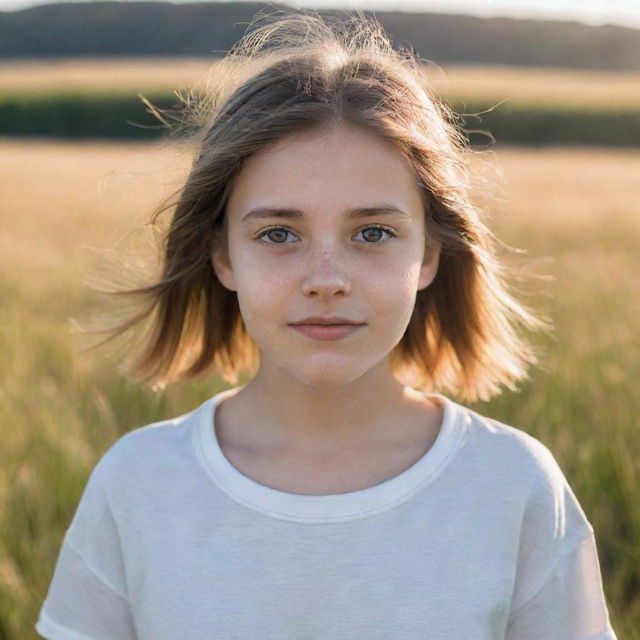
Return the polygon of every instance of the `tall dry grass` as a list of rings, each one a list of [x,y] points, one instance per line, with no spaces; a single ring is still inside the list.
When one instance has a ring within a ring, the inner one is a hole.
[[[515,104],[534,105],[545,104],[600,108],[605,107],[624,108],[637,107],[640,103],[640,74],[629,72],[602,72],[586,70],[477,65],[438,65],[430,63],[424,65],[425,73],[437,92],[453,99],[484,103],[489,106],[505,99]],[[0,65],[0,94],[29,94],[67,91],[85,93],[143,93],[161,91],[186,90],[203,81],[210,69],[215,67],[215,60],[202,58],[159,58],[151,60],[147,58],[62,58],[58,59],[31,61],[9,60]]]
[[[189,154],[154,143],[142,145],[2,141],[0,148],[0,214],[3,226],[0,238],[0,423],[3,429],[0,453],[0,638],[37,638],[32,626],[50,580],[54,562],[88,474],[104,450],[118,437],[136,426],[188,410],[222,386],[213,378],[173,387],[160,397],[122,377],[108,351],[80,352],[84,343],[70,332],[70,318],[85,318],[98,308],[98,298],[87,289],[86,275],[95,271],[101,252],[117,246],[148,256],[148,233],[132,231],[145,223],[153,205],[179,185],[188,168]],[[473,407],[539,437],[555,454],[595,529],[612,621],[621,640],[640,640],[640,509],[637,498],[640,439],[638,435],[640,356],[637,292],[640,288],[640,151],[502,149],[478,162],[478,175],[500,185],[486,201],[491,224],[505,244],[528,250],[533,271],[554,276],[525,290],[556,323],[555,337],[541,341],[548,354],[543,368],[535,371],[519,393],[506,393],[485,406]]]

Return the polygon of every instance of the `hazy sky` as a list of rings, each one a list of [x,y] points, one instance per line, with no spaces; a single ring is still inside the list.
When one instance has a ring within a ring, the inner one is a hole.
[[[431,11],[447,13],[460,13],[482,16],[508,16],[518,18],[527,18],[573,20],[593,25],[610,23],[640,28],[640,0],[454,0],[291,0],[287,0],[284,4],[296,7],[331,8],[361,8],[382,10],[391,8],[408,11]],[[48,4],[51,0],[0,0],[0,10],[9,11],[39,4]]]

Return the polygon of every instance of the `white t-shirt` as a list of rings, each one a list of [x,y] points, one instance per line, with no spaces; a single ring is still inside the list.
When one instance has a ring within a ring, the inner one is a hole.
[[[438,393],[428,396],[445,407],[442,427],[431,449],[403,473],[370,488],[336,495],[307,495],[282,492],[256,482],[238,471],[221,452],[213,424],[215,405],[238,389],[224,390],[183,416],[134,429],[117,440],[94,467],[63,543],[35,629],[50,640],[427,640],[616,640],[604,598],[594,532],[548,447],[525,432],[482,416]]]

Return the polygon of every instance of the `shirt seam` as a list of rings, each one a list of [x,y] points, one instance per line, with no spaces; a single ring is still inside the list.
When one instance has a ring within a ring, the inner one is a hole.
[[[120,593],[118,589],[111,585],[106,579],[102,577],[96,569],[92,567],[79,550],[75,548],[68,538],[64,543],[81,561],[83,564],[99,582],[128,604],[128,600],[127,597]]]
[[[509,619],[511,620],[515,618],[526,605],[542,592],[557,570],[566,559],[571,556],[580,545],[592,537],[593,533],[589,528],[585,536],[578,538],[566,549],[558,555],[551,568],[548,575],[540,586],[515,609],[510,612]]]

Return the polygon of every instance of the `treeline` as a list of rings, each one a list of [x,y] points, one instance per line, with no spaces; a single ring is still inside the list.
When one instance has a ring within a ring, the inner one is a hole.
[[[640,109],[618,109],[611,107],[584,110],[580,107],[502,104],[481,116],[463,115],[484,112],[487,104],[474,104],[467,101],[464,105],[452,102],[451,106],[461,115],[457,123],[474,146],[485,146],[493,143],[491,135],[497,143],[519,144],[536,146],[560,144],[580,144],[622,146],[640,146]],[[168,129],[151,113],[138,97],[125,95],[57,94],[41,94],[29,96],[0,96],[0,135],[15,136],[37,136],[71,138],[129,139],[152,139],[173,135],[182,136],[193,132],[188,129]],[[157,93],[145,95],[154,106],[179,119],[181,105],[172,94]]]
[[[78,2],[43,5],[10,12],[0,12],[0,58],[103,56],[200,56],[213,57],[223,55],[243,34],[248,24],[258,11],[265,13],[290,8],[284,5],[241,2],[172,4],[165,2]],[[453,15],[380,11],[365,13],[376,16],[396,44],[412,45],[422,58],[441,64],[470,63],[640,71],[640,30],[615,26],[593,27],[570,22],[481,18]],[[344,11],[320,10],[321,15],[346,15]]]

